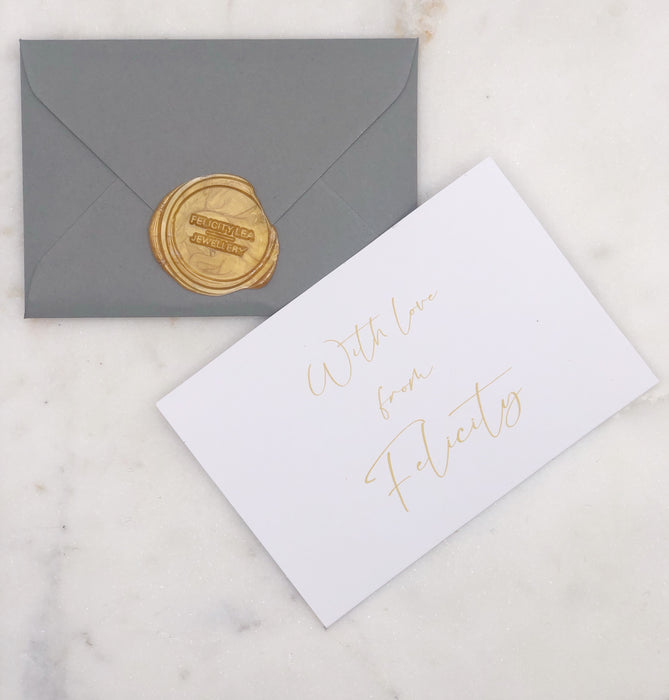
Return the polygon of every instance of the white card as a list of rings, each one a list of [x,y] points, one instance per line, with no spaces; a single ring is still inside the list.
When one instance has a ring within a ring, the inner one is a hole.
[[[652,372],[613,323],[490,158],[457,180],[162,399],[157,406],[326,627],[543,465],[657,382]]]

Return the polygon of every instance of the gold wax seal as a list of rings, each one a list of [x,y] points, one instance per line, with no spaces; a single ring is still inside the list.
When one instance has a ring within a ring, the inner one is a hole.
[[[279,252],[279,244],[276,231],[267,218],[251,184],[243,178],[225,174],[217,174],[191,180],[168,193],[155,210],[149,226],[149,237],[153,254],[166,272],[185,288],[197,293],[215,296],[225,295],[241,289],[263,287],[274,273]]]

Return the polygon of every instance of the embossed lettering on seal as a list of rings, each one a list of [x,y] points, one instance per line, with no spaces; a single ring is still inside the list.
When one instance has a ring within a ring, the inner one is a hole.
[[[215,296],[228,294],[241,289],[262,287],[270,280],[274,272],[279,252],[279,243],[276,231],[267,218],[251,184],[243,178],[232,175],[212,175],[192,180],[171,191],[161,202],[153,215],[149,228],[149,238],[154,255],[165,271],[182,286],[193,292]]]

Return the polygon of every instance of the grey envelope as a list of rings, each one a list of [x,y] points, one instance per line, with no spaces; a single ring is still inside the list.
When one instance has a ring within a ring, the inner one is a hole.
[[[416,39],[338,39],[328,40],[94,41],[21,41],[25,256],[25,311],[26,317],[270,315],[382,233],[416,206]],[[185,290],[166,274],[152,256],[146,229],[154,208],[171,189],[192,178],[213,173],[232,173],[249,179],[280,238],[280,255],[275,273],[265,288],[241,291],[222,297],[207,297]]]

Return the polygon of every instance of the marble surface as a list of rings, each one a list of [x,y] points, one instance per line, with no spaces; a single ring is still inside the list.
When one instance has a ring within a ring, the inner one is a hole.
[[[668,698],[669,694],[669,283],[666,268],[669,261],[669,15],[665,0],[339,0],[145,2],[137,0],[4,0],[0,6],[0,199],[3,213],[0,229],[0,698],[12,699],[221,698],[514,698]],[[661,378],[661,384],[574,446],[333,626],[324,629],[157,412],[154,401],[257,324],[259,319],[23,320],[21,176],[17,38],[406,36],[421,36],[419,67],[419,188],[422,201],[488,154],[495,158],[601,302]]]

